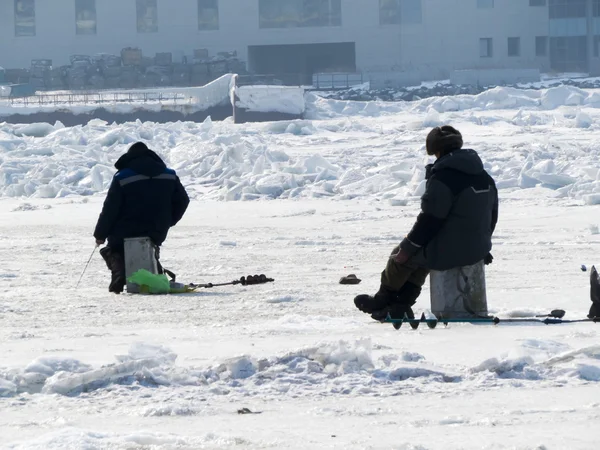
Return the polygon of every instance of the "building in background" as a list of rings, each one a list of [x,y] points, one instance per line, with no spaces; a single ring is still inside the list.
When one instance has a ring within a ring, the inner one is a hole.
[[[143,56],[171,53],[174,64],[192,63],[199,50],[210,57],[222,52],[235,52],[252,73],[278,75],[297,75],[305,79],[318,72],[360,72],[373,81],[407,84],[424,80],[446,79],[453,69],[531,69],[600,73],[599,53],[600,31],[600,0],[190,0],[0,0],[0,65],[8,69],[30,67],[32,60],[47,59],[56,67],[71,64],[73,55],[120,54],[123,48],[141,49]]]

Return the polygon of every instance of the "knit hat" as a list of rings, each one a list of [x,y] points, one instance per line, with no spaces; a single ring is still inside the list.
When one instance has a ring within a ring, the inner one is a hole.
[[[463,141],[462,136],[460,132],[451,126],[447,125],[441,127],[437,127],[431,130],[426,139],[426,148],[428,156],[438,154],[441,156],[454,150],[462,149]]]

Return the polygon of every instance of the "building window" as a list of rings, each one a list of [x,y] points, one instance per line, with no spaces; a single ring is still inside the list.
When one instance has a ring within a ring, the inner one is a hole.
[[[535,7],[542,6],[546,6],[546,0],[529,0],[529,6]]]
[[[511,57],[515,57],[520,56],[520,38],[518,37],[509,37],[508,40],[508,56]]]
[[[96,28],[96,11],[95,0],[75,0],[76,28],[76,34],[81,35],[95,35],[97,31]]]
[[[570,18],[582,18],[586,17],[586,0],[549,0],[549,19]]]
[[[535,47],[536,57],[546,57],[548,53],[548,37],[546,36],[537,36],[535,39]]]
[[[259,28],[287,28],[310,27],[318,27],[341,26],[342,19],[341,8],[341,0],[259,0]]]
[[[218,0],[198,0],[198,30],[219,30],[219,23]]]
[[[35,6],[35,0],[15,0],[14,3],[15,29],[15,37],[36,36]]]
[[[484,9],[493,8],[494,6],[494,0],[477,0],[477,8]]]
[[[592,13],[593,17],[600,17],[600,0],[593,0],[592,5]]]
[[[600,36],[596,35],[595,35],[593,39],[593,52],[595,58],[600,57]]]
[[[380,25],[400,24],[400,13],[399,0],[379,0],[379,17]]]
[[[379,7],[380,25],[409,24],[418,24],[422,23],[422,7],[421,0],[379,0]]]
[[[480,41],[480,57],[483,58],[491,58],[493,55],[493,42],[492,38],[481,38]]]
[[[550,37],[549,42],[549,49],[551,68],[554,70],[564,72],[588,72],[588,62],[587,51],[588,49],[586,36],[573,36],[571,37]]]
[[[158,21],[157,0],[136,0],[137,24],[137,29],[138,33],[151,33],[158,32]]]

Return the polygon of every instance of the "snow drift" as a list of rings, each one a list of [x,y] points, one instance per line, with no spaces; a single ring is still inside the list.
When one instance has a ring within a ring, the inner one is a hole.
[[[433,98],[412,102],[354,102],[327,100],[308,93],[306,105],[301,105],[296,97],[282,98],[282,110],[305,107],[308,120],[236,125],[228,121],[213,123],[209,118],[203,123],[181,122],[166,124],[134,122],[118,125],[92,119],[86,126],[67,128],[60,123],[20,125],[0,124],[0,195],[4,197],[29,197],[50,198],[102,194],[108,187],[115,170],[112,163],[134,142],[143,140],[177,170],[192,197],[232,201],[300,197],[350,199],[360,197],[384,199],[400,206],[422,194],[425,162],[423,147],[425,134],[430,127],[451,122],[464,132],[466,145],[476,149],[501,189],[527,189],[538,187],[549,189],[553,196],[574,198],[589,204],[600,203],[600,155],[595,136],[600,116],[600,92],[563,86],[544,90],[522,90],[511,88],[495,88],[478,95]],[[552,138],[552,133],[560,129],[578,129],[577,139]],[[244,100],[252,106],[251,96]]]

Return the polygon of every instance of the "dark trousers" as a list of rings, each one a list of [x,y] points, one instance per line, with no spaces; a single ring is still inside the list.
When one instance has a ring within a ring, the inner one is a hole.
[[[381,275],[381,284],[392,291],[399,291],[407,282],[419,287],[423,286],[429,273],[429,270],[423,267],[416,262],[414,257],[403,264],[399,264],[390,257],[384,270]],[[400,251],[400,246],[396,246],[390,255],[395,255]]]

